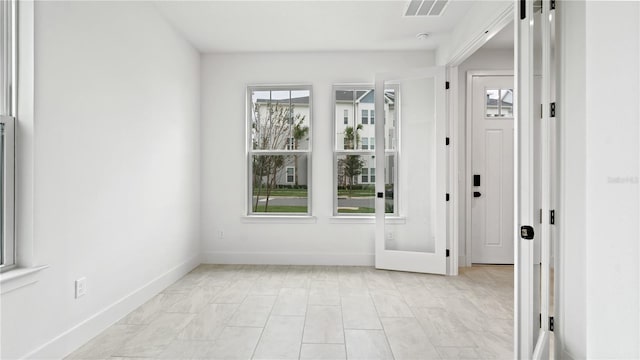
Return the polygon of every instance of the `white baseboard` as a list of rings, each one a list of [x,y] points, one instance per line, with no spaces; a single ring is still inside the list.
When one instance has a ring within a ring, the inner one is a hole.
[[[201,256],[198,254],[153,279],[138,289],[120,299],[59,335],[26,355],[25,359],[62,359],[129,313],[144,303],[196,267],[201,263]]]
[[[203,255],[203,263],[214,264],[254,264],[277,265],[337,265],[360,266],[374,266],[374,254],[358,253],[260,253],[220,252],[205,252]]]

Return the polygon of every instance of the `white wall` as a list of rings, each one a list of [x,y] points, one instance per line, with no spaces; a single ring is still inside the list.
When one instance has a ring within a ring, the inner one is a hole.
[[[459,240],[459,266],[465,266],[465,262],[468,260],[466,254],[466,201],[470,190],[467,188],[466,179],[472,175],[466,173],[467,143],[468,141],[466,132],[468,124],[466,117],[467,99],[466,95],[467,75],[467,71],[494,70],[502,70],[513,71],[514,65],[514,56],[513,49],[487,49],[481,48],[458,66],[458,93],[460,99],[458,105],[459,123],[458,132],[455,136],[460,139],[457,143],[458,147],[458,159],[459,177],[457,194],[461,194],[457,198],[460,213],[458,222]]]
[[[333,106],[331,102],[332,85],[338,83],[374,83],[375,73],[407,68],[430,66],[434,64],[434,54],[430,52],[393,53],[389,52],[346,52],[342,53],[215,54],[202,56],[202,202],[202,231],[205,260],[213,262],[234,262],[316,264],[372,264],[374,248],[374,224],[365,222],[337,223],[331,219],[333,206],[332,191],[333,182],[332,137]],[[313,183],[312,198],[313,214],[317,219],[315,223],[276,222],[248,223],[243,220],[246,199],[245,116],[245,87],[249,84],[292,84],[313,84]]]
[[[557,271],[559,304],[557,309],[558,325],[556,334],[562,342],[563,358],[640,358],[639,239],[638,235],[639,199],[638,178],[639,174],[640,72],[640,4],[636,2],[596,1],[578,2],[561,2],[559,10],[560,52],[561,57],[559,103],[561,182],[559,226],[560,230],[560,267]]]
[[[168,26],[152,6],[143,3],[65,2],[37,2],[35,9],[35,98],[34,179],[19,179],[20,184],[34,181],[33,263],[50,265],[38,275],[38,282],[4,294],[1,299],[2,327],[0,358],[9,359],[28,355],[40,358],[59,358],[83,343],[199,262],[199,55]],[[80,299],[74,299],[74,279],[87,277],[88,294]]]

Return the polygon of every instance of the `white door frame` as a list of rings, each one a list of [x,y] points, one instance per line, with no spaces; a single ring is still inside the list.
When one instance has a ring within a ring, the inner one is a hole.
[[[448,172],[447,191],[450,195],[450,200],[447,204],[448,223],[447,228],[447,247],[450,251],[447,267],[447,275],[457,276],[459,265],[465,266],[467,264],[459,264],[459,237],[460,215],[466,214],[466,210],[460,205],[458,200],[466,196],[458,192],[460,184],[465,182],[459,178],[467,175],[460,172],[459,156],[461,150],[459,145],[464,139],[457,139],[465,114],[460,114],[459,107],[461,96],[466,95],[458,89],[459,76],[459,66],[506,26],[513,21],[515,8],[512,2],[503,12],[495,14],[494,18],[487,22],[487,26],[473,36],[453,54],[446,64],[446,79],[450,84],[450,88],[447,92],[448,110],[447,119],[448,123],[446,136],[450,138],[449,151],[447,157]]]
[[[549,313],[549,279],[551,255],[550,240],[552,231],[548,213],[553,205],[551,194],[553,174],[552,170],[551,145],[552,140],[550,107],[551,101],[551,32],[552,20],[555,16],[548,0],[542,2],[541,28],[541,61],[542,81],[540,93],[541,111],[534,102],[535,97],[534,76],[534,46],[535,38],[534,17],[534,2],[524,0],[517,3],[515,16],[516,30],[516,100],[515,105],[516,125],[516,175],[515,204],[516,214],[514,224],[516,266],[515,287],[515,332],[514,353],[517,358],[530,358],[539,359],[548,358],[550,330]],[[538,219],[535,197],[536,178],[534,159],[536,150],[540,150],[540,205],[543,216]],[[534,277],[535,246],[538,242],[541,248],[540,259],[540,291],[536,293]],[[534,240],[525,240],[520,235],[521,226],[527,225],[532,226],[537,222],[541,223],[540,234],[534,234]],[[540,296],[540,331],[535,345],[533,339],[537,320],[533,314],[537,296]],[[540,148],[535,147],[535,124],[540,121]]]
[[[465,198],[465,226],[466,230],[465,245],[466,250],[465,255],[466,263],[463,265],[472,266],[472,207],[473,195],[472,197],[473,185],[471,179],[473,161],[472,160],[473,125],[472,118],[473,115],[472,102],[473,91],[472,86],[474,77],[493,76],[514,76],[514,70],[480,70],[476,71],[467,71],[466,92],[466,126],[465,133],[466,137],[465,176],[464,182],[465,186],[465,194],[460,195]]]

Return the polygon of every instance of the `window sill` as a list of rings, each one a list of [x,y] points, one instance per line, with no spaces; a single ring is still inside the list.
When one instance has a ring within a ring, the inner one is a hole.
[[[296,223],[310,224],[317,223],[317,219],[315,216],[307,215],[296,216],[284,215],[251,215],[241,217],[242,223],[251,224],[262,224],[266,223],[271,224],[298,224]]]
[[[343,224],[375,224],[376,220],[375,216],[365,215],[367,216],[345,216],[335,215],[330,218],[330,223]],[[386,217],[385,220],[386,224],[406,224],[406,217],[400,216],[395,216],[393,217]]]
[[[5,294],[12,291],[34,283],[38,281],[40,271],[49,267],[48,265],[39,266],[26,268],[16,268],[0,274],[0,294]]]

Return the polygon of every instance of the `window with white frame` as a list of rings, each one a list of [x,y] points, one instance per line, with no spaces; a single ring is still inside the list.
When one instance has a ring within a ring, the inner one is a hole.
[[[247,90],[248,108],[247,124],[248,162],[248,215],[280,214],[299,215],[311,215],[310,198],[310,176],[312,93],[311,86],[249,86]]]
[[[343,124],[346,125],[348,124],[349,120],[349,115],[348,117],[349,111],[348,109],[344,109],[343,118]]]
[[[369,111],[367,110],[361,110],[361,123],[364,124],[368,124],[369,116]]]
[[[0,2],[0,271],[8,270],[16,265],[16,246],[14,234],[14,135],[14,127],[16,119],[17,77],[17,0],[5,0]]]
[[[287,182],[288,183],[294,183],[295,179],[295,167],[291,166],[288,166],[286,170]]]
[[[363,137],[362,140],[362,150],[369,150],[369,138],[367,137]]]
[[[373,125],[375,124],[375,110],[370,110],[370,117],[369,115],[370,120],[370,124]]]
[[[369,169],[367,168],[362,168],[362,171],[361,180],[363,184],[369,182]]]

